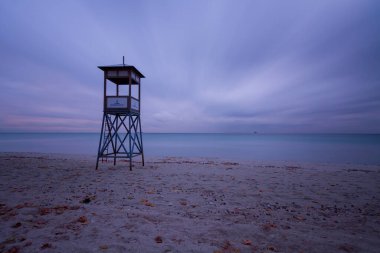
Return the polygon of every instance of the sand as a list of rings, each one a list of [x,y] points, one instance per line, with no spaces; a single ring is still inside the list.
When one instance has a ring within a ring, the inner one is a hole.
[[[224,161],[220,159],[167,157],[148,159],[144,167],[136,162],[132,171],[128,171],[128,163],[120,161],[116,167],[110,162],[101,163],[99,170],[95,171],[95,157],[90,156],[26,153],[0,153],[0,252],[380,252],[380,166],[316,164],[281,162],[248,162]]]

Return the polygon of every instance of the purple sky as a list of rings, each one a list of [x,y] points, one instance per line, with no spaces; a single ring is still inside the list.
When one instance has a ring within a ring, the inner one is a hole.
[[[1,0],[0,5],[0,132],[72,132],[101,131],[103,74],[96,66],[122,63],[122,56],[126,55],[126,63],[136,66],[146,77],[142,83],[142,124],[144,132],[223,132],[350,133],[380,133],[380,2],[375,0],[313,1],[245,1],[241,0],[221,1],[109,1],[79,0],[73,1],[49,0],[43,1]]]

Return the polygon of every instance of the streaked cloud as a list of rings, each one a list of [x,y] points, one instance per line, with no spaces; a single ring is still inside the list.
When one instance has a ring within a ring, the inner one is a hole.
[[[0,65],[0,131],[99,131],[102,109],[102,73],[96,66],[119,63],[123,55],[147,77],[142,83],[142,117],[145,132],[380,132],[380,127],[380,25],[380,4],[375,1],[211,1],[97,1],[13,1],[5,0],[0,2],[0,54],[2,58]]]

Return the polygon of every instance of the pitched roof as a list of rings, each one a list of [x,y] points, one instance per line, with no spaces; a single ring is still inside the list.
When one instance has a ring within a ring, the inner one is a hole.
[[[132,70],[141,78],[145,78],[145,77],[138,69],[131,65],[117,64],[116,65],[100,66],[97,67],[104,71],[111,70]]]

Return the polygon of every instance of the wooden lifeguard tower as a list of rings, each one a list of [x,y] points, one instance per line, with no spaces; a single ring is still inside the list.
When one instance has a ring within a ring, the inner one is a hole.
[[[103,112],[103,117],[97,158],[96,169],[98,169],[99,159],[112,159],[115,166],[117,158],[129,159],[129,167],[132,171],[132,158],[141,155],[142,159],[142,163],[144,166],[144,157],[142,136],[140,115],[141,103],[141,98],[140,94],[141,90],[140,84],[141,78],[145,78],[143,74],[133,66],[124,64],[124,56],[122,65],[100,66],[97,67],[104,71],[104,89]],[[114,87],[108,87],[109,82]]]

